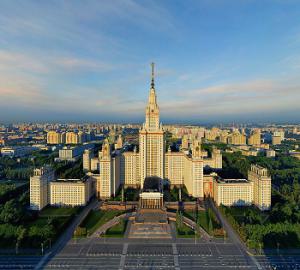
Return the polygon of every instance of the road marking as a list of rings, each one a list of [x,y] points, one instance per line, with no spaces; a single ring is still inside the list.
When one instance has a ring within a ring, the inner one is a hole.
[[[180,270],[179,265],[178,251],[177,248],[176,243],[172,243],[172,245],[174,260],[175,270]]]
[[[122,254],[120,261],[119,269],[121,270],[124,269],[126,256],[128,248],[128,243],[124,243],[123,247]]]

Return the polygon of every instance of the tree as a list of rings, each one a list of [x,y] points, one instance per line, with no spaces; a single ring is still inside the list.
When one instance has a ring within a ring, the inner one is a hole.
[[[209,233],[212,233],[213,231],[213,227],[212,220],[210,216],[208,216],[208,227]]]
[[[24,216],[24,212],[22,206],[18,203],[17,203],[15,199],[13,199],[8,201],[7,201],[2,208],[0,208],[1,213],[0,214],[0,221],[1,223],[5,223],[18,224],[22,219]]]

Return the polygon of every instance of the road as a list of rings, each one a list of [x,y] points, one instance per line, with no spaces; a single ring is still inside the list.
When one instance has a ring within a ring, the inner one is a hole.
[[[249,255],[248,249],[244,243],[228,222],[219,211],[211,199],[209,199],[204,202],[214,211],[214,212],[220,221],[223,227],[226,231],[227,235],[230,239],[247,259],[248,259],[249,265],[256,266],[258,270],[259,269],[263,269],[262,268],[259,263],[256,259],[255,257]]]
[[[99,206],[99,201],[95,200],[93,200],[81,211],[79,215],[75,217],[71,224],[66,230],[60,237],[52,247],[50,251],[46,254],[42,258],[35,268],[36,269],[41,269],[47,262],[64,248],[73,235],[73,233],[78,225],[82,222],[89,212],[90,210],[95,208]]]
[[[197,240],[196,244],[193,239],[158,239],[154,240],[128,239],[124,238],[118,239],[111,238],[107,239],[103,238],[94,238],[90,239],[81,239],[77,241],[73,240],[69,241],[65,248],[50,261],[46,264],[46,269],[129,269],[193,269],[249,269],[253,270],[258,268],[249,265],[248,261],[238,248],[233,243],[215,242],[207,242],[203,240]]]
[[[118,270],[125,269],[160,269],[164,270],[169,269],[179,270],[208,269],[247,269],[251,270],[260,269],[300,269],[300,255],[284,256],[279,255],[250,256],[247,252],[246,248],[231,227],[214,206],[210,205],[227,231],[228,238],[225,242],[223,239],[188,239],[182,238],[160,239],[131,239],[126,236],[123,238],[98,238],[72,239],[72,235],[74,230],[80,223],[91,209],[98,206],[98,202],[92,202],[77,216],[68,229],[60,238],[49,253],[48,253],[41,259],[37,256],[0,256],[0,269],[75,269],[114,269]]]

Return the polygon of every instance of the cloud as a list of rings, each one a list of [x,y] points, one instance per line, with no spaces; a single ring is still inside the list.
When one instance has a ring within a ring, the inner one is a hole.
[[[232,83],[213,86],[191,90],[179,91],[173,100],[164,101],[161,105],[162,111],[169,116],[176,113],[178,115],[182,114],[186,117],[190,116],[201,115],[221,116],[228,115],[242,115],[256,113],[258,112],[271,114],[275,112],[277,113],[281,110],[285,110],[293,108],[295,109],[299,108],[298,103],[300,96],[300,81],[286,79],[270,80],[265,79],[259,80],[247,81],[239,83]]]
[[[0,49],[0,70],[5,73],[12,72],[20,72],[33,74],[34,73],[38,74],[55,73],[60,69],[65,72],[73,71],[85,71],[96,70],[99,72],[104,71],[109,71],[122,66],[119,64],[114,64],[103,61],[96,59],[78,58],[80,57],[65,55],[65,56],[61,54],[49,56],[31,53],[22,53],[17,51],[7,50]]]
[[[8,76],[4,76],[6,77],[0,76],[0,94],[1,98],[0,101],[0,105],[6,105],[10,104],[13,108],[16,105],[21,104],[27,107],[38,104],[38,103],[42,104],[44,102],[45,98],[41,90],[40,91],[41,87],[38,82],[32,80],[27,77],[22,77]]]
[[[110,63],[104,63],[106,62],[92,60],[80,58],[72,57],[64,57],[60,58],[60,57],[53,60],[52,59],[53,63],[59,67],[69,70],[82,70],[82,69],[86,70],[90,70],[107,71],[114,69],[116,66]]]
[[[30,56],[22,53],[9,51],[10,50],[0,50],[0,70],[3,71],[10,71],[14,70],[27,71],[42,73],[44,73],[48,71],[48,67],[42,62],[36,58]]]

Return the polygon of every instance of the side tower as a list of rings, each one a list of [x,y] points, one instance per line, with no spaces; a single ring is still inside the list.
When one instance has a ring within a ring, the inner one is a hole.
[[[203,198],[204,197],[203,190],[203,161],[201,148],[201,144],[199,140],[194,140],[193,144],[192,153],[192,175],[193,191],[192,195],[195,197],[199,198]]]
[[[150,91],[148,101],[145,112],[145,122],[142,128],[139,133],[140,165],[141,183],[141,187],[143,187],[144,179],[149,176],[157,176],[164,179],[164,153],[165,149],[164,136],[164,132],[161,124],[159,121],[159,108],[157,103],[157,99],[155,90],[154,79],[154,63],[152,63],[152,75]]]
[[[119,156],[112,157],[111,151],[110,149],[110,145],[107,139],[106,138],[102,146],[102,151],[99,156],[100,170],[100,181],[98,181],[97,185],[97,189],[100,193],[99,194],[100,198],[108,198],[111,196],[115,196],[115,195],[120,184],[120,163]]]
[[[271,206],[271,178],[267,169],[262,167],[258,165],[251,165],[251,167],[248,173],[248,180],[253,182],[253,201],[256,206],[261,210],[270,210]]]
[[[35,210],[42,210],[49,202],[49,182],[53,180],[54,180],[54,171],[51,167],[47,166],[42,167],[34,169],[33,174],[30,178],[30,209]]]

